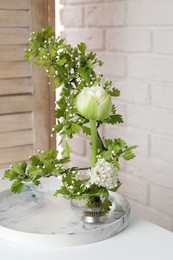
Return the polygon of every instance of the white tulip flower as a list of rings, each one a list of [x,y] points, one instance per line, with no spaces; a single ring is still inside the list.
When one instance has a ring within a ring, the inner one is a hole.
[[[76,106],[78,113],[88,119],[95,120],[103,120],[107,118],[110,114],[112,109],[112,103],[110,95],[100,86],[96,86],[92,87],[85,87],[78,95],[76,101]]]

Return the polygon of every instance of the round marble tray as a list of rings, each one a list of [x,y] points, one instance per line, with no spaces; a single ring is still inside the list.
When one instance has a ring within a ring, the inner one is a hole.
[[[10,241],[29,245],[55,247],[62,247],[82,245],[92,243],[112,237],[127,227],[129,220],[130,210],[130,206],[127,200],[122,196],[117,193],[113,194],[116,202],[116,207],[108,219],[104,224],[84,224],[70,207],[70,202],[60,197],[56,198],[53,195],[54,191],[51,191],[50,186],[47,190],[45,187],[40,188],[36,188],[32,186],[27,186],[21,194],[12,194],[8,191],[0,192],[0,238]]]

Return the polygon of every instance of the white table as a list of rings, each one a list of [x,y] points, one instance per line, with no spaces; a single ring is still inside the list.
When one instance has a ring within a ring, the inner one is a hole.
[[[60,259],[65,260],[69,259],[72,260],[90,260],[88,259],[97,260],[105,260],[109,259],[126,260],[173,260],[173,233],[163,229],[145,220],[133,218],[130,223],[126,230],[115,236],[109,239],[99,242],[88,245],[83,246],[60,248],[50,248],[36,247],[26,246],[9,242],[1,239],[0,242],[0,259],[3,260],[36,260],[40,259],[45,260],[56,260]]]

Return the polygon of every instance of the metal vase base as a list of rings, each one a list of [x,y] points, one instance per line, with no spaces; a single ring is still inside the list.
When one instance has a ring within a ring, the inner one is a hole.
[[[108,218],[108,216],[98,208],[89,208],[85,211],[83,211],[83,213],[81,217],[81,219],[84,223],[93,224],[101,224],[105,222]]]

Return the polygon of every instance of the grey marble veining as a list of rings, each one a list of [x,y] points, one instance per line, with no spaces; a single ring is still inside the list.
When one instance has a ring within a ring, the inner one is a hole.
[[[44,185],[36,189],[34,186],[27,186],[21,194],[12,194],[8,191],[4,191],[0,193],[0,237],[4,239],[20,243],[36,245],[51,246],[61,247],[64,246],[72,246],[91,243],[111,237],[118,233],[126,227],[129,221],[130,207],[127,201],[123,197],[118,194],[115,194],[116,207],[108,219],[104,224],[85,224],[81,221],[79,216],[70,208],[70,202],[61,197],[55,198],[53,194],[55,190],[49,185]]]

